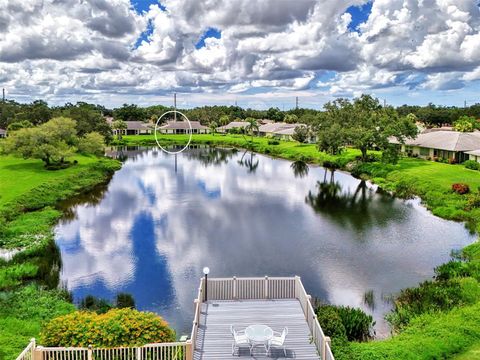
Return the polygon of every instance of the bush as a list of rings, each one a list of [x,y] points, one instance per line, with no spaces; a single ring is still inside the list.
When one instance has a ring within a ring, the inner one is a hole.
[[[472,160],[468,160],[463,163],[464,165],[467,169],[476,170],[480,170],[480,163],[476,161]]]
[[[330,337],[333,339],[338,339],[347,340],[346,331],[339,314],[338,310],[335,306],[329,305],[320,305],[316,310],[316,314],[321,327],[325,335]]]
[[[272,140],[268,140],[268,145],[278,145],[281,143],[277,140],[273,139]]]
[[[365,341],[372,338],[374,334],[373,329],[375,323],[372,316],[368,315],[363,311],[361,309],[341,306],[342,307],[338,307],[338,313],[341,319],[343,325],[345,329],[347,338],[350,341]]]
[[[371,315],[367,315],[362,309],[341,306],[325,305],[320,305],[316,310],[317,317],[325,335],[332,337],[332,339],[354,341],[364,341],[372,338],[373,327],[375,324]]]
[[[63,316],[58,317],[48,322],[44,327],[41,333],[41,340],[43,345],[48,346],[59,346],[70,347],[68,346],[84,347],[90,345],[97,347],[140,346],[150,343],[170,342],[175,340],[175,333],[162,318],[153,313],[139,311],[131,309],[113,309],[104,314],[96,314],[92,312],[85,312],[79,311]]]
[[[325,160],[324,162],[323,160],[322,166],[328,169],[334,170],[340,168],[340,165],[335,161]]]
[[[456,192],[458,194],[463,195],[469,193],[470,190],[468,185],[467,184],[459,183],[455,183],[453,184],[452,185],[452,191]]]

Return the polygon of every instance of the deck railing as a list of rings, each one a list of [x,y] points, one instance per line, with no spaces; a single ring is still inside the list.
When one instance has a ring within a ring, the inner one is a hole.
[[[206,282],[202,278],[197,293],[197,297],[194,301],[194,317],[192,326],[191,339],[183,342],[153,344],[137,347],[97,348],[80,348],[46,347],[36,346],[34,338],[16,360],[193,360],[193,353],[196,348],[196,342],[202,306],[207,294],[209,300],[247,300],[254,299],[258,300],[279,299],[297,299],[300,303],[314,343],[322,360],[334,360],[330,345],[330,339],[324,335],[312,306],[310,297],[307,293],[299,277],[266,277],[252,278],[211,278]]]

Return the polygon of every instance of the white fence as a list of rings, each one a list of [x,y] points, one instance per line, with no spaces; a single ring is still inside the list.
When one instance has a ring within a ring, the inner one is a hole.
[[[95,348],[90,347],[84,348],[46,347],[36,346],[34,338],[27,347],[16,360],[193,360],[193,352],[196,348],[196,340],[200,318],[201,306],[207,296],[209,300],[235,300],[258,299],[298,299],[300,303],[310,330],[312,337],[322,360],[334,360],[330,345],[330,339],[324,335],[316,316],[310,300],[301,281],[300,277],[290,277],[226,278],[218,278],[208,279],[207,283],[202,279],[197,293],[197,297],[194,301],[194,317],[192,326],[191,339],[185,342],[150,344],[139,347]]]

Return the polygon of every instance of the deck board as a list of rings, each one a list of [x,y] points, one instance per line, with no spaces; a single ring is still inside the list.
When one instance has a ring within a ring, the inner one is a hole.
[[[218,360],[239,359],[239,355],[231,356],[232,337],[230,333],[230,325],[234,325],[238,329],[243,329],[252,324],[264,324],[269,326],[275,331],[281,332],[284,327],[288,327],[289,332],[285,342],[287,350],[287,359],[311,360],[319,358],[316,347],[311,341],[311,335],[299,301],[294,299],[286,300],[251,300],[229,301],[210,301],[202,305],[199,327],[196,342],[197,348],[194,352],[194,360]],[[240,358],[259,359],[266,359],[265,350],[260,347],[255,349],[251,358],[248,349],[242,350]],[[283,350],[275,349],[268,358],[273,359],[285,359]]]

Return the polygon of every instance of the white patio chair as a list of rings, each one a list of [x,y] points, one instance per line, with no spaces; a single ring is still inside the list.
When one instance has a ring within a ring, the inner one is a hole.
[[[287,355],[285,345],[285,340],[288,333],[288,329],[289,328],[285,327],[282,332],[283,333],[275,332],[275,330],[272,338],[268,343],[267,355],[270,354],[271,349],[272,347],[277,348],[283,349],[283,351],[286,358]]]
[[[240,357],[240,348],[243,347],[248,347],[249,351],[251,351],[251,345],[249,340],[245,334],[245,330],[239,331],[235,330],[235,329],[232,324],[230,330],[233,337],[232,350],[232,355],[234,355],[236,350],[238,349],[238,354]]]

